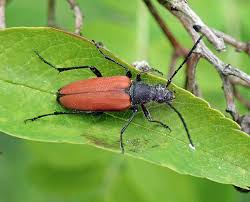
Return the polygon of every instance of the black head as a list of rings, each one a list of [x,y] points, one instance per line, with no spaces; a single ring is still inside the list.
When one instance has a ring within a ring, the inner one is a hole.
[[[173,92],[167,89],[166,85],[160,84],[156,85],[155,86],[155,92],[154,101],[158,102],[159,103],[171,103],[175,97]]]

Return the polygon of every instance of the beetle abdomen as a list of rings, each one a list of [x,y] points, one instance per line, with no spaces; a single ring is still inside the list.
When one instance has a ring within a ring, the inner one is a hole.
[[[58,100],[60,104],[66,108],[74,110],[89,111],[122,111],[130,108],[131,104],[130,95],[128,94],[128,90],[131,84],[131,80],[125,76],[115,76],[111,77],[103,77],[95,78],[84,80],[77,81],[65,86],[59,90],[58,95]]]

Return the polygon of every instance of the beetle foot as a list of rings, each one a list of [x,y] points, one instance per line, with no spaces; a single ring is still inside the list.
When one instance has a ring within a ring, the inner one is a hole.
[[[169,130],[169,132],[173,132],[172,131],[170,127],[166,125],[166,127],[163,127]]]
[[[169,132],[172,132],[171,128],[167,125],[162,123],[163,124],[161,124],[164,128],[169,130]]]
[[[28,121],[32,121],[32,122],[36,120],[38,118],[36,117],[28,119],[26,119],[24,121],[25,125]]]
[[[124,154],[125,152],[124,146],[123,143],[120,143],[121,154]]]

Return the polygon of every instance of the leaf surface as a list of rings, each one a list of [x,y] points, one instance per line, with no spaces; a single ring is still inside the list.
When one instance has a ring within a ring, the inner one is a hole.
[[[104,76],[119,75],[124,75],[124,70],[117,65],[105,59],[97,50],[91,42],[81,37],[51,28],[14,28],[0,31],[0,121],[0,131],[13,136],[34,141],[55,142],[62,142],[76,144],[88,144],[114,151],[119,151],[119,136],[120,130],[131,115],[131,111],[106,113],[100,116],[92,115],[66,115],[43,118],[37,121],[24,124],[24,120],[39,115],[59,111],[66,111],[56,101],[56,93],[59,88],[73,81],[95,77],[90,70],[77,70],[59,73],[44,63],[33,53],[35,49],[47,60],[58,67],[69,67],[85,65],[97,66]],[[149,104],[148,107],[153,118],[164,122],[172,129],[171,133],[159,126],[148,122],[140,111],[129,126],[124,135],[126,155],[152,162],[160,166],[166,166],[180,173],[206,178],[222,183],[235,185],[245,188],[250,185],[250,139],[248,135],[240,131],[238,125],[225,117],[220,112],[209,107],[207,102],[172,84],[170,89],[175,91],[176,98],[173,105],[180,111],[186,121],[197,150],[191,150],[182,124],[176,113],[163,104]],[[166,83],[163,79],[150,75],[143,75],[143,81],[150,83]],[[109,55],[125,65],[132,70],[133,75],[137,74],[132,66],[122,61],[107,51]]]

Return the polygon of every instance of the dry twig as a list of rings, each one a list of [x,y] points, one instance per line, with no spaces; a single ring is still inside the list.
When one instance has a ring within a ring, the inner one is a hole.
[[[197,54],[190,59],[187,68],[187,72],[186,89],[187,89],[197,95],[200,94],[197,83],[195,80],[195,75],[196,65],[201,57],[210,62],[217,70],[221,78],[223,85],[223,89],[227,105],[226,111],[229,112],[234,120],[241,124],[242,115],[241,117],[237,111],[234,101],[234,97],[249,108],[250,102],[242,97],[237,90],[236,85],[241,85],[250,89],[250,76],[242,71],[229,64],[225,63],[219,58],[201,41],[196,51]],[[225,50],[225,46],[224,42],[236,48],[237,51],[243,51],[250,56],[250,42],[241,42],[229,35],[217,30],[208,27],[201,19],[188,5],[186,0],[156,0],[181,21],[184,27],[190,34],[194,41],[198,40],[199,35],[193,28],[194,24],[201,26],[201,31],[214,46],[219,51]],[[143,0],[154,18],[174,48],[174,52],[172,55],[172,59],[170,63],[170,70],[175,65],[176,61],[179,57],[185,57],[187,50],[178,42],[161,17],[154,6],[152,4],[151,0]]]
[[[242,42],[229,35],[222,32],[218,30],[211,28],[212,30],[218,37],[223,38],[224,42],[236,48],[236,50],[240,52],[241,51],[243,51],[249,55],[250,55],[250,43],[248,42]]]
[[[244,115],[239,118],[237,122],[241,125],[242,131],[243,131],[249,134],[250,136],[250,114],[246,115]]]
[[[230,82],[232,83],[234,95],[236,99],[244,105],[246,105],[244,106],[250,110],[250,101],[243,97],[240,93],[237,88],[237,86],[244,86],[242,87],[250,89],[250,84],[248,84],[245,82],[235,77],[230,77]]]
[[[2,29],[6,27],[5,20],[5,12],[6,0],[0,0],[0,29]]]
[[[83,22],[83,16],[80,8],[77,4],[75,0],[67,0],[71,8],[74,12],[75,18],[75,33],[79,35],[81,35],[81,31]]]
[[[245,98],[241,95],[237,89],[237,88],[234,84],[233,87],[233,92],[236,99],[244,105],[246,105],[244,106],[250,110],[250,101]]]
[[[171,12],[175,16],[179,19],[185,28],[191,35],[194,41],[198,40],[199,35],[193,30],[193,25],[197,25],[201,26],[201,33],[203,33],[211,43],[215,46],[218,51],[224,50],[225,46],[224,41],[240,50],[244,51],[249,54],[249,44],[247,43],[240,42],[228,35],[213,29],[207,26],[200,18],[188,5],[186,0],[158,0],[158,2]],[[233,76],[243,81],[248,85],[250,85],[250,75],[249,75],[242,71],[229,64],[224,63],[222,60],[215,55],[213,53],[202,41],[196,51],[202,58],[203,58],[210,62],[216,69],[221,77],[223,84],[223,88],[225,96],[227,103],[227,110],[232,116],[234,120],[238,120],[239,116],[234,103],[234,92],[232,83],[230,82],[230,78]]]
[[[67,1],[70,6],[71,10],[73,10],[75,18],[75,33],[79,35],[81,35],[81,31],[83,23],[83,16],[80,8],[76,2],[75,0],[67,0]],[[55,12],[56,10],[56,0],[48,0],[48,26],[55,27],[57,27],[56,22]]]
[[[195,95],[201,97],[202,94],[195,77],[196,75],[196,68],[200,58],[200,55],[196,54],[197,55],[193,55],[191,59],[188,62],[186,74],[186,83],[185,85],[187,90],[191,92]]]
[[[53,27],[57,26],[56,25],[55,18],[55,11],[56,1],[54,0],[48,0],[48,26]]]

